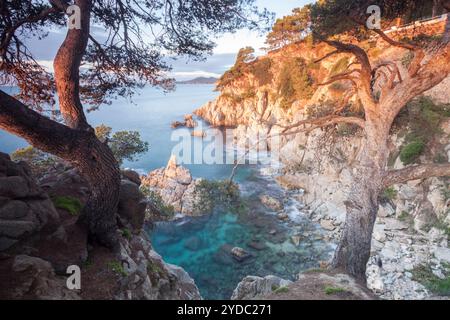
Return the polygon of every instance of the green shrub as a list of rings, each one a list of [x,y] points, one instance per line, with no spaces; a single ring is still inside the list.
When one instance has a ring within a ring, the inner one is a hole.
[[[270,69],[271,69],[272,62],[270,58],[263,58],[256,61],[251,65],[250,70],[258,80],[259,85],[262,86],[272,83],[273,75]]]
[[[349,64],[349,58],[347,57],[343,57],[340,59],[335,63],[330,71],[330,72],[329,76],[331,77],[341,73],[345,71]]]
[[[147,199],[149,201],[150,201],[153,206],[158,212],[160,214],[163,216],[168,217],[173,217],[175,213],[175,210],[173,206],[165,204],[165,203],[159,193],[146,187],[141,187],[141,191]]]
[[[16,162],[23,161],[27,163],[30,167],[33,173],[37,178],[41,177],[45,174],[60,161],[57,157],[41,151],[31,146],[29,146],[24,148],[18,149],[11,154],[11,159]]]
[[[414,57],[414,53],[410,51],[408,51],[402,58],[401,62],[404,67],[407,68],[409,67]]]
[[[130,230],[128,229],[122,229],[121,232],[123,237],[129,240],[131,239],[132,235]]]
[[[412,279],[422,284],[429,290],[435,294],[442,296],[450,296],[450,267],[448,264],[444,266],[444,278],[442,279],[433,274],[432,269],[429,265],[421,265],[414,268],[412,272],[413,276]]]
[[[400,159],[404,165],[412,164],[413,163],[417,160],[424,150],[425,148],[425,144],[422,140],[418,139],[414,140],[416,141],[411,142],[402,148],[401,152],[400,153]]]
[[[112,261],[108,263],[108,267],[115,273],[121,276],[125,277],[128,275],[123,266],[120,262],[116,261]]]
[[[282,99],[281,106],[283,109],[287,109],[291,107],[293,102],[300,99],[310,99],[314,93],[313,78],[308,74],[308,70],[304,59],[298,58],[289,60],[284,63],[279,76],[278,85],[278,91],[279,95]]]
[[[345,292],[346,292],[346,290],[342,288],[338,287],[334,287],[328,286],[329,287],[325,287],[324,291],[326,295],[331,295],[340,293]]]
[[[197,200],[195,207],[196,210],[202,213],[207,213],[212,211],[216,208],[220,208],[242,210],[243,208],[243,203],[241,200],[239,188],[236,184],[232,183],[228,180],[219,181],[217,180],[208,180],[204,179],[197,184],[195,188],[194,194]]]
[[[56,208],[65,210],[71,214],[71,215],[75,216],[79,214],[83,208],[83,206],[81,202],[76,198],[71,197],[67,196],[59,196],[51,198],[53,203]]]
[[[393,187],[389,187],[383,191],[383,198],[389,201],[393,201],[397,198],[398,194],[397,190]]]
[[[272,291],[276,294],[286,293],[289,292],[289,288],[285,286],[281,286],[283,287],[272,287]]]

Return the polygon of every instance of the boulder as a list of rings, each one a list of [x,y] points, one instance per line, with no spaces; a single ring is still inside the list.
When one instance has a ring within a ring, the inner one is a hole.
[[[336,226],[334,225],[332,220],[324,219],[323,218],[320,222],[321,227],[328,231],[332,231],[336,229]]]
[[[450,249],[448,248],[442,247],[438,247],[434,250],[434,254],[437,259],[446,263],[450,263]]]
[[[237,286],[232,295],[231,300],[251,300],[260,298],[260,297],[271,293],[278,288],[287,286],[293,282],[283,279],[276,276],[270,275],[263,278],[255,276],[248,276],[243,279]]]
[[[61,300],[79,300],[80,296],[74,291],[67,289],[65,281],[65,277],[57,277],[50,263],[40,258],[26,255],[19,255],[7,260],[2,261],[0,278],[2,283],[0,287],[0,299],[10,299],[14,300],[18,299]],[[2,279],[2,277],[8,277],[8,279]]]
[[[261,202],[268,208],[274,211],[279,211],[283,210],[283,206],[281,202],[279,200],[267,195],[261,195],[260,198]]]
[[[11,161],[8,155],[0,153],[0,251],[6,250],[17,244],[25,244],[25,241],[45,227],[50,230],[55,230],[60,222],[59,216],[47,194],[38,186],[27,164],[23,162],[17,163]]]
[[[141,184],[141,179],[138,173],[132,170],[122,170],[121,172],[123,180],[124,179],[126,179],[138,185],[139,187]]]
[[[145,214],[147,203],[144,196],[141,192],[138,185],[128,180],[122,180],[120,188],[120,195],[119,199],[118,212],[119,216],[127,220],[131,225],[133,229],[139,231],[143,226],[145,218]]]
[[[231,249],[231,254],[235,260],[239,261],[237,262],[242,262],[251,257],[251,256],[248,252],[243,249],[239,247],[235,247]]]

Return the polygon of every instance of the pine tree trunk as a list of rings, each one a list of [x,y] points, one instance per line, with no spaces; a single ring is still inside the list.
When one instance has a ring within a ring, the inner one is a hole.
[[[117,162],[108,146],[102,143],[93,135],[85,141],[89,146],[84,150],[76,155],[77,159],[74,164],[80,171],[89,184],[90,191],[90,195],[80,217],[79,222],[87,226],[89,231],[90,239],[98,242],[110,248],[116,248],[117,244],[116,223],[117,225],[116,217],[120,188],[120,170]]]
[[[389,131],[388,123],[383,124],[381,120],[375,119],[375,121],[366,121],[366,133],[365,140],[359,154],[358,165],[354,170],[353,177],[354,183],[345,203],[347,210],[346,219],[339,244],[333,262],[333,267],[340,269],[364,282],[366,281],[365,273],[367,263],[370,257],[372,235],[379,205],[378,200],[383,188],[382,184],[383,176],[388,156],[387,140]]]

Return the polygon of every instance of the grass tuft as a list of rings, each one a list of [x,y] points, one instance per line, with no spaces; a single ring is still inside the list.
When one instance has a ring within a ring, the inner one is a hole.
[[[75,198],[67,196],[58,196],[52,198],[53,203],[56,208],[65,210],[69,212],[72,216],[76,216],[80,213],[83,208],[83,206],[79,200]]]

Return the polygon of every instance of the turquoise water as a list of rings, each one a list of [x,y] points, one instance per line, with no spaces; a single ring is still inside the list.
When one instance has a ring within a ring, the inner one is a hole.
[[[175,222],[163,223],[158,223],[154,229],[149,231],[155,248],[164,258],[167,262],[181,266],[195,279],[196,283],[205,299],[230,299],[234,289],[245,276],[252,275],[259,276],[276,275],[286,279],[295,280],[299,272],[308,269],[318,267],[318,261],[327,260],[332,250],[322,240],[322,230],[300,215],[297,218],[297,223],[290,222],[282,223],[275,215],[262,206],[258,196],[262,194],[270,194],[278,197],[283,193],[273,182],[259,175],[254,171],[252,175],[240,183],[244,198],[249,207],[247,213],[217,212],[201,218],[186,218]],[[230,255],[230,250],[234,247],[240,247],[250,253],[251,257],[243,262],[239,262]],[[291,239],[292,235],[300,235],[300,243],[297,247]]]
[[[186,218],[172,222],[156,224],[153,229],[148,231],[155,248],[167,262],[182,266],[195,280],[204,299],[230,299],[233,290],[241,279],[249,274],[263,276],[271,274],[294,280],[299,271],[318,266],[318,261],[328,259],[332,249],[321,240],[321,229],[304,218],[298,211],[298,205],[289,194],[285,194],[272,180],[259,174],[260,166],[241,166],[237,173],[236,178],[248,207],[248,213],[239,215],[233,212],[215,212],[200,218]],[[171,141],[172,130],[170,124],[217,96],[211,85],[179,85],[177,91],[166,94],[151,87],[141,91],[139,96],[134,98],[135,105],[125,100],[117,100],[111,105],[103,106],[100,110],[88,114],[88,120],[94,126],[105,123],[115,131],[124,130],[135,130],[140,132],[143,139],[150,143],[150,150],[136,162],[126,162],[125,166],[144,173],[165,166],[177,141]],[[230,165],[186,165],[195,177],[214,179],[228,178],[232,170]],[[279,199],[287,199],[285,205],[287,213],[294,217],[295,222],[281,222],[276,215],[261,204],[258,196],[268,194]],[[0,151],[9,153],[27,145],[25,141],[0,130]],[[244,262],[237,262],[228,254],[234,246],[242,247],[253,256]],[[299,246],[294,246],[291,239],[292,234],[300,236],[301,240]]]

